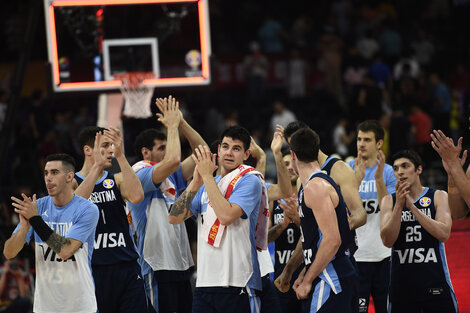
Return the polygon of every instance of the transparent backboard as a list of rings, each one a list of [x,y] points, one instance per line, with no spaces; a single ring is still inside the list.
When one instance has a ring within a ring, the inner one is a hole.
[[[49,60],[51,68],[53,91],[63,91],[118,90],[122,82],[114,78],[115,74],[130,72],[154,72],[154,78],[143,80],[145,85],[156,87],[205,85],[210,83],[209,59],[211,54],[208,9],[207,0],[191,1],[185,0],[138,0],[134,1],[110,0],[63,0],[59,1],[45,0],[46,23]]]

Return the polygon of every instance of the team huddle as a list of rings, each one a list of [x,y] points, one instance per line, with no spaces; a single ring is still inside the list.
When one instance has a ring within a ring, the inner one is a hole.
[[[89,127],[80,132],[79,141],[84,157],[83,167],[77,172],[74,159],[66,154],[49,155],[46,159],[44,173],[48,196],[38,199],[33,195],[22,194],[21,198],[12,197],[15,212],[19,214],[20,222],[4,246],[4,256],[14,258],[27,242],[35,241],[36,277],[33,312],[192,312],[196,313],[265,312],[367,312],[371,296],[376,312],[459,312],[447,265],[444,244],[449,237],[453,216],[461,217],[468,209],[458,188],[462,171],[461,141],[456,145],[439,130],[432,134],[433,148],[438,152],[449,175],[449,193],[421,185],[420,177],[424,165],[417,152],[406,150],[396,153],[387,165],[381,148],[385,131],[376,120],[368,120],[359,124],[357,135],[358,157],[348,163],[321,152],[319,136],[307,125],[299,121],[277,127],[271,145],[277,172],[276,184],[265,183],[266,155],[242,126],[231,126],[222,133],[216,151],[211,151],[204,139],[183,118],[177,100],[171,97],[156,99],[158,121],[167,129],[165,133],[152,129],[143,130],[134,140],[135,151],[140,160],[131,167],[124,154],[122,134],[116,128]],[[197,222],[196,286],[193,292],[190,281],[194,263],[185,223],[190,218]],[[187,140],[193,153],[182,161],[180,135]],[[115,174],[107,172],[114,157],[122,170]],[[267,245],[274,242],[274,265]],[[253,166],[244,164],[251,155],[256,162]],[[284,150],[286,140],[290,149]]]

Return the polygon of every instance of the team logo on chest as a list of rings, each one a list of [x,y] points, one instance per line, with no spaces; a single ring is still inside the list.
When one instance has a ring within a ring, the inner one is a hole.
[[[114,180],[110,179],[105,179],[103,182],[103,186],[108,189],[109,189],[113,188],[114,184]]]
[[[423,197],[419,200],[419,204],[423,207],[428,207],[431,203],[431,199],[428,197]]]

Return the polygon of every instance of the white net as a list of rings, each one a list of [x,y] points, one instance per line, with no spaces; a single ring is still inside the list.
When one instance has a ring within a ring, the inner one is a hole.
[[[154,87],[147,86],[142,83],[144,79],[154,78],[154,73],[132,72],[130,73],[118,74],[114,75],[114,79],[119,79],[123,82],[120,88],[125,100],[123,115],[130,118],[144,119],[152,116],[151,107],[151,101],[154,91]]]

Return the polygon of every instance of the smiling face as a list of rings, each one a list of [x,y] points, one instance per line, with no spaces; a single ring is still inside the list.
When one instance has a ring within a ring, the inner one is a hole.
[[[47,190],[50,196],[56,196],[62,194],[68,188],[68,184],[72,181],[74,175],[73,171],[66,171],[61,161],[50,161],[46,163],[44,171],[44,178]]]
[[[376,141],[375,135],[373,131],[363,131],[359,130],[357,137],[357,149],[359,153],[359,150],[362,154],[362,159],[367,159],[377,155],[378,150],[379,150],[383,143],[383,140]]]
[[[248,158],[250,154],[250,150],[245,150],[242,140],[234,139],[230,137],[223,137],[222,141],[218,148],[218,156],[219,166],[221,166],[224,174],[228,173],[235,169],[239,166]]]
[[[393,168],[395,176],[398,180],[404,182],[408,182],[411,186],[419,180],[419,176],[422,171],[422,166],[418,166],[416,169],[415,166],[408,158],[397,158],[393,163]]]

